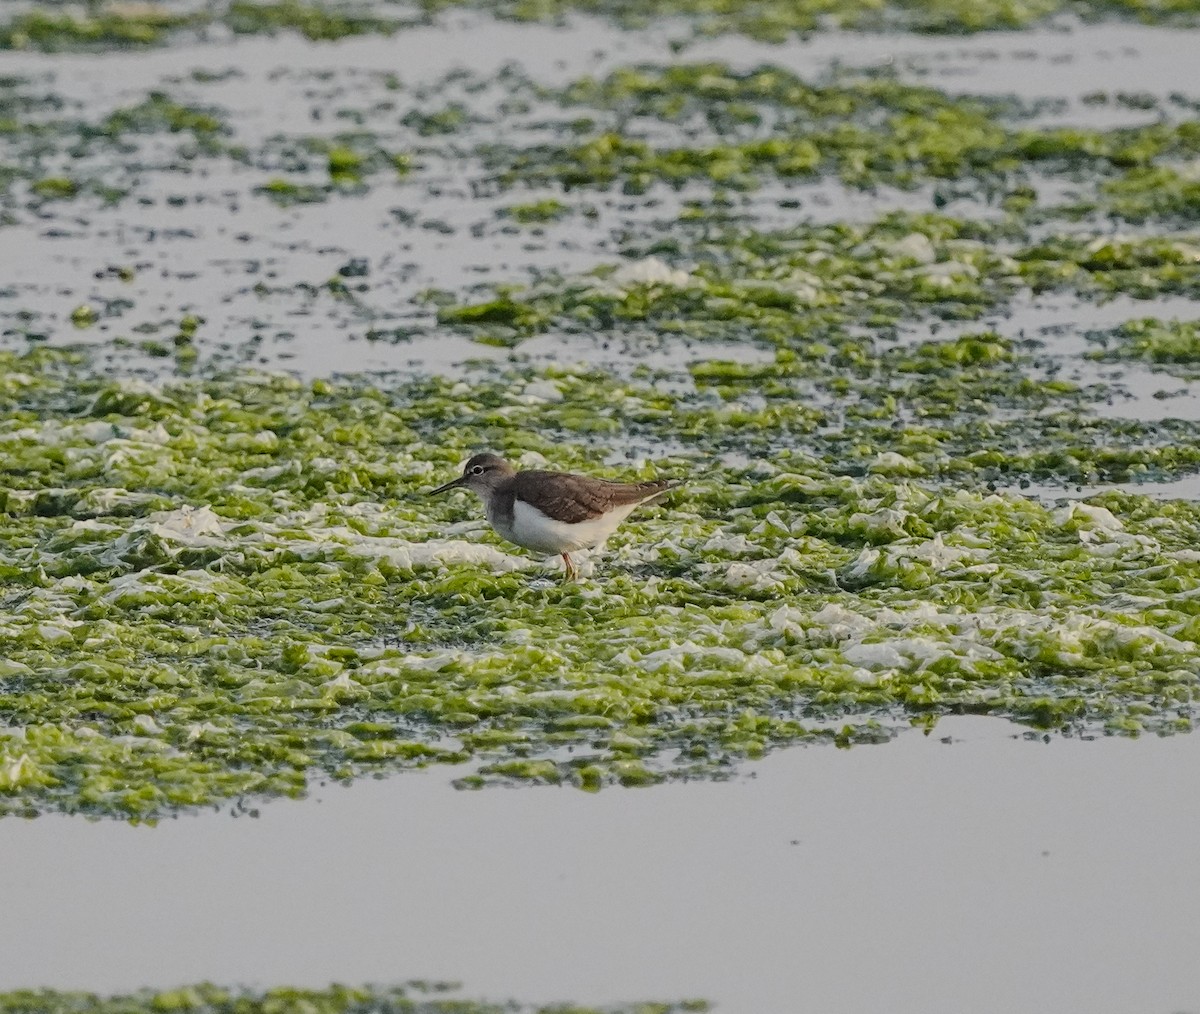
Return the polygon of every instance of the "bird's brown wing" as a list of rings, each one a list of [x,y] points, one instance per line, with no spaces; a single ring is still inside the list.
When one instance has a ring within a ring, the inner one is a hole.
[[[514,494],[546,515],[568,523],[579,523],[599,516],[617,507],[646,502],[668,491],[674,484],[667,479],[638,483],[623,483],[597,479],[575,474],[532,470],[518,473],[510,482]]]

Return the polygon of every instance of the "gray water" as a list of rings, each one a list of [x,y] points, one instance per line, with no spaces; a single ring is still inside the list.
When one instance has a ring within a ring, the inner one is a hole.
[[[249,984],[397,981],[416,976],[463,980],[465,995],[587,1002],[706,996],[725,1014],[781,1014],[805,1009],[833,1014],[1016,1014],[1138,1014],[1200,1010],[1200,866],[1200,740],[1194,737],[1037,742],[996,719],[942,720],[932,737],[913,731],[882,747],[795,749],[769,756],[735,780],[587,794],[563,788],[451,792],[446,770],[318,789],[306,802],[274,801],[255,819],[213,813],[142,827],[58,817],[0,822],[1,988],[38,985],[116,990],[208,979]]]
[[[135,196],[109,207],[90,197],[17,212],[0,251],[0,347],[25,347],[20,329],[3,334],[27,314],[49,344],[102,344],[192,312],[205,318],[196,341],[207,363],[287,370],[308,377],[359,371],[453,371],[464,359],[502,359],[512,354],[451,335],[426,333],[433,312],[412,299],[431,286],[461,294],[484,282],[522,282],[547,269],[576,274],[615,259],[621,230],[653,220],[674,221],[683,200],[707,190],[656,193],[653,208],[610,193],[590,194],[595,220],[573,219],[536,231],[507,229],[495,212],[505,204],[556,195],[556,190],[475,191],[484,171],[470,160],[421,155],[422,170],[406,180],[378,174],[363,195],[280,209],[252,192],[281,171],[217,158],[179,165],[177,135],[138,138],[140,169],[130,174],[126,160],[101,151],[90,166],[114,186],[130,186]],[[827,32],[780,47],[733,36],[687,43],[678,54],[668,48],[687,32],[668,21],[643,32],[624,33],[597,19],[575,17],[563,28],[495,22],[478,15],[452,15],[431,27],[317,45],[289,36],[182,45],[143,53],[67,54],[3,53],[0,71],[37,82],[36,91],[58,94],[91,123],[162,88],[176,101],[215,106],[227,113],[236,141],[255,151],[277,135],[328,136],[356,127],[341,112],[369,112],[394,99],[392,113],[371,113],[364,123],[393,151],[424,145],[397,118],[419,88],[440,88],[447,74],[468,68],[482,82],[508,65],[547,87],[639,62],[725,61],[740,69],[771,62],[815,81],[835,67],[895,67],[903,80],[924,81],[952,92],[1063,99],[1042,119],[1061,125],[1114,126],[1172,116],[1171,93],[1194,94],[1200,31],[1106,24],[1056,31],[989,33],[971,39]],[[776,197],[797,199],[804,221],[864,221],[894,208],[929,208],[928,191],[860,191],[825,180],[788,187],[768,183],[743,209],[767,228],[795,222],[796,211],[780,212]],[[518,350],[535,362],[582,360],[611,368],[638,358],[644,351],[549,337]],[[349,304],[317,290],[352,257],[370,262],[370,290]],[[1149,111],[1087,104],[1082,95],[1123,89],[1155,97],[1160,105]],[[134,305],[82,332],[69,323],[75,306],[124,299]],[[529,124],[502,117],[471,128],[470,143],[498,139]],[[1114,315],[1075,302],[1056,318],[1067,325]],[[498,97],[486,91],[453,96],[482,112]],[[414,331],[411,339],[367,341],[370,331]],[[139,265],[132,282],[105,272],[111,265]],[[171,366],[130,352],[125,358],[144,368]],[[50,159],[41,168],[48,174],[79,169]],[[194,70],[234,75],[202,82],[189,77]],[[1170,310],[1134,300],[1137,315]],[[382,82],[391,73],[404,88],[392,94]],[[1051,344],[1050,353],[1067,356],[1073,349]],[[409,226],[397,223],[395,212],[413,216]]]

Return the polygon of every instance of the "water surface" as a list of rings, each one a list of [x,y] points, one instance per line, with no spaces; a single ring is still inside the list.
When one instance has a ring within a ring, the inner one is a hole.
[[[736,780],[585,793],[552,789],[451,792],[445,770],[321,788],[307,802],[272,802],[254,819],[217,813],[168,821],[155,828],[55,817],[0,822],[0,893],[5,900],[0,989],[43,984],[111,991],[205,979],[248,984],[396,981],[415,976],[460,979],[468,995],[600,1003],[634,998],[706,996],[725,1014],[786,1014],[803,1008],[827,1012],[1119,1014],[1199,1010],[1200,874],[1193,857],[1200,834],[1200,742],[1195,737],[1030,741],[994,719],[943,720],[931,737],[912,731],[883,748],[795,749],[772,755]]]

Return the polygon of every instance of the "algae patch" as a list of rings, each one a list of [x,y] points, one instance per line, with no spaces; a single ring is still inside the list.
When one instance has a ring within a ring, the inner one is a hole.
[[[57,12],[37,10],[21,13],[0,24],[0,49],[38,49],[53,52],[77,49],[135,49],[164,44],[188,34],[203,36],[206,29],[219,24],[237,34],[272,34],[283,30],[297,32],[310,40],[326,42],[363,34],[390,34],[414,22],[378,14],[366,6],[334,3],[305,3],[300,0],[280,0],[273,2],[234,0],[189,11],[174,11],[161,4],[89,4],[85,10]]]
[[[199,25],[206,20],[202,15],[173,13],[165,8],[147,4],[136,10],[123,11],[116,9],[78,16],[72,13],[35,10],[18,15],[0,26],[0,49],[19,49],[32,48],[54,51],[79,47],[116,48],[140,47],[162,43],[174,32]]]
[[[650,0],[425,0],[429,7],[471,6],[520,21],[558,21],[575,12],[603,16],[628,29],[643,29],[667,17],[681,18],[697,37],[737,32],[766,42],[783,43],[797,36],[828,29],[876,31],[893,30],[954,34],[1027,28],[1059,15],[1073,15],[1095,20],[1104,18],[1133,19],[1149,23],[1193,24],[1200,12],[1194,0],[1102,0],[1098,2],[1073,2],[1069,0],[1034,0],[1017,4],[1002,0],[902,0],[890,3],[873,0]]]
[[[1108,333],[1096,333],[1088,337],[1103,344],[1102,350],[1092,353],[1094,358],[1117,361],[1143,361],[1167,368],[1191,368],[1193,373],[1200,365],[1200,321],[1162,320],[1150,317],[1125,322]]]
[[[1038,0],[1017,4],[1004,0],[911,0],[888,3],[869,0],[659,0],[648,3],[632,0],[420,0],[407,4],[239,0],[225,0],[178,12],[165,4],[91,3],[79,13],[35,10],[19,13],[0,24],[0,48],[62,50],[78,48],[115,49],[163,44],[188,32],[204,37],[205,30],[218,25],[240,34],[269,34],[286,29],[320,43],[365,34],[390,34],[414,23],[427,23],[433,15],[457,8],[471,8],[498,17],[520,21],[560,23],[572,13],[603,17],[628,30],[642,30],[663,19],[674,17],[688,34],[702,38],[735,32],[768,42],[780,42],[821,30],[899,31],[956,34],[1029,28],[1062,17],[1133,20],[1151,24],[1195,25],[1200,14],[1196,0]]]
[[[616,188],[632,196],[699,181],[734,190],[751,190],[773,178],[793,184],[832,176],[857,189],[891,186],[910,190],[934,181],[957,200],[969,195],[991,203],[1000,197],[1011,212],[1021,208],[1021,196],[1052,180],[1094,184],[1070,205],[1075,216],[1089,209],[1133,221],[1170,218],[1195,220],[1196,200],[1193,162],[1200,151],[1200,130],[1194,118],[1107,129],[1038,125],[1033,120],[1056,104],[950,93],[878,72],[828,72],[815,82],[770,64],[743,71],[713,62],[622,67],[602,79],[582,78],[563,89],[532,89],[573,117],[561,123],[555,140],[487,146],[483,156],[504,185],[556,184],[565,188]]]
[[[825,460],[800,449],[820,446],[821,426],[781,426],[739,402],[737,375],[707,375],[732,389],[714,403],[703,388],[667,396],[650,383],[561,371],[405,381],[384,389],[357,382],[303,384],[281,377],[147,383],[107,380],[72,358],[46,352],[3,359],[0,434],[8,472],[1,521],[0,807],[15,814],[59,810],[149,818],[246,793],[300,794],[314,775],[342,778],[436,762],[473,764],[462,785],[511,780],[600,786],[730,774],[738,760],[788,743],[885,741],[900,724],[969,710],[1072,733],[1190,729],[1196,689],[1195,546],[1200,506],[1117,494],[1063,508],[929,481],[929,436],[858,441],[859,476],[845,475],[836,433]],[[707,432],[776,432],[777,451],[751,465],[710,466],[667,510],[650,511],[615,537],[593,580],[567,587],[538,579],[542,564],[499,543],[464,502],[423,499],[472,450],[489,445],[526,461],[597,470],[598,449],[650,445],[692,448],[673,461],[614,469],[624,475],[689,469],[713,447]],[[1015,356],[1002,342],[987,338],[910,355],[908,370],[927,362],[1003,371]]]
[[[322,989],[279,987],[257,991],[225,988],[206,983],[159,991],[145,990],[132,994],[108,996],[91,993],[48,990],[23,990],[0,993],[0,1012],[7,1014],[56,1014],[67,1011],[77,1014],[160,1014],[179,1011],[226,1011],[241,1014],[276,1014],[283,1011],[303,1011],[307,1014],[359,1014],[368,1010],[396,1014],[680,1014],[710,1010],[705,1001],[649,1002],[603,1008],[557,1003],[549,1007],[506,1002],[473,1001],[460,996],[456,985],[447,983],[413,982],[401,987],[354,987],[335,985]]]
[[[30,260],[5,291],[4,337],[22,348],[61,339],[143,352],[155,382],[106,378],[95,361],[41,351],[0,359],[0,578],[0,810],[154,817],[247,794],[302,794],[312,780],[456,763],[461,785],[540,781],[588,788],[732,774],[740,761],[785,744],[883,742],[902,726],[975,711],[1073,735],[1190,729],[1196,711],[1196,505],[1118,493],[1051,506],[993,488],[1177,478],[1200,470],[1196,423],[1190,419],[1119,419],[1124,378],[1004,315],[1045,292],[1080,301],[1105,343],[1099,359],[1188,367],[1195,327],[1140,317],[1176,308],[1094,313],[1106,301],[1200,296],[1200,240],[1162,229],[1196,220],[1192,165],[1200,151],[1194,103],[1114,98],[1145,120],[1112,129],[1044,124],[1071,104],[962,96],[880,73],[833,70],[810,82],[781,69],[712,63],[638,66],[541,86],[516,69],[402,82],[396,72],[266,71],[245,87],[265,109],[310,109],[282,133],[270,113],[206,101],[235,95],[215,69],[75,105],[22,78],[0,82],[1,227],[29,239]],[[560,588],[555,571],[499,542],[467,501],[421,498],[482,446],[527,463],[642,477],[674,472],[695,477],[668,507],[646,511],[616,537],[589,581]],[[212,377],[214,344],[280,342],[282,361],[307,318],[328,364],[330,330],[404,347],[440,326],[513,352],[505,366],[441,378],[302,382],[253,372]],[[395,10],[282,3],[205,6],[203,15],[244,33],[299,30],[316,39],[392,30]],[[721,356],[665,370],[535,367],[521,360],[525,339],[554,336]],[[57,240],[108,253],[62,279]],[[140,215],[154,220],[125,247],[106,241]],[[878,13],[889,24],[935,11],[911,4]],[[818,202],[828,192],[863,200],[853,213]],[[1114,234],[1111,218],[1155,230]]]
[[[713,223],[707,215],[679,221],[673,239],[627,244],[625,262],[607,264],[575,276],[546,276],[528,286],[498,286],[495,299],[440,307],[439,322],[459,326],[504,324],[521,337],[557,329],[572,331],[646,328],[683,337],[741,339],[792,347],[856,327],[878,331],[920,319],[973,320],[1006,307],[1018,296],[1063,291],[1097,303],[1121,294],[1147,300],[1169,295],[1200,296],[1200,241],[1191,236],[1129,236],[1082,233],[1049,233],[1034,241],[1005,224],[932,214],[918,215],[895,212],[868,223],[800,224],[785,229],[765,230]]]

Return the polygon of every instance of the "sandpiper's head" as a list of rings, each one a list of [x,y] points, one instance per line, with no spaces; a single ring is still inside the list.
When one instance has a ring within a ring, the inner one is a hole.
[[[486,497],[502,482],[516,473],[510,464],[498,455],[488,452],[475,455],[468,460],[461,476],[431,491],[430,496],[456,488],[468,488],[482,497]]]

